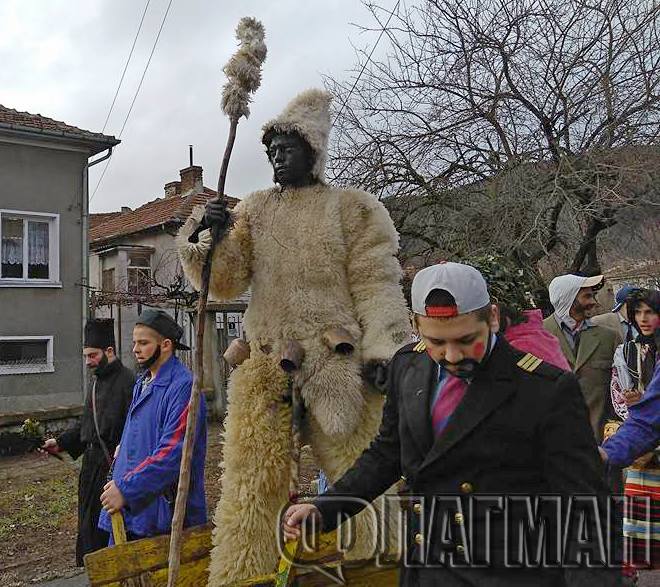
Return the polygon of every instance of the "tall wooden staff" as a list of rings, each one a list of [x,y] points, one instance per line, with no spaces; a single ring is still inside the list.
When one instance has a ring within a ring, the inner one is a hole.
[[[217,200],[225,199],[225,183],[229,162],[235,139],[239,118],[249,116],[250,95],[257,90],[261,82],[261,67],[266,57],[265,33],[262,23],[252,18],[246,17],[241,19],[236,30],[236,36],[240,44],[238,51],[233,55],[223,69],[228,79],[223,89],[222,100],[222,110],[230,118],[230,129],[222,161],[217,190]],[[213,243],[207,255],[202,273],[202,282],[197,311],[196,355],[193,386],[189,404],[178,486],[172,525],[169,554],[168,587],[175,587],[180,567],[180,554],[182,533],[190,482],[191,466],[200,400],[200,390],[203,377],[203,342],[205,326],[205,319],[213,251],[215,245],[224,235],[214,227],[212,232]]]

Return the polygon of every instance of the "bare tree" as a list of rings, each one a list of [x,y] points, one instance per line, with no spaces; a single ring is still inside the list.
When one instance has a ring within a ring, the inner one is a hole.
[[[190,285],[186,278],[180,262],[177,250],[173,247],[165,250],[154,258],[151,279],[151,292],[164,297],[167,302],[175,306],[175,318],[178,318],[178,308],[193,308],[199,294]]]
[[[362,27],[365,32],[383,30],[388,46],[380,59],[359,50],[354,75],[342,80],[326,79],[339,104],[330,167],[334,181],[356,184],[378,194],[390,209],[404,240],[415,245],[407,254],[464,254],[493,247],[532,267],[563,246],[571,270],[598,270],[597,235],[617,222],[617,212],[642,201],[658,202],[652,169],[657,167],[659,151],[655,148],[660,130],[660,40],[658,34],[659,3],[654,0],[593,0],[423,0],[410,7],[398,2],[396,12],[364,0],[379,28]]]
[[[109,306],[119,304],[126,306],[137,304],[147,306],[173,308],[177,321],[181,310],[192,309],[198,297],[198,293],[192,289],[185,276],[175,247],[163,249],[152,257],[149,267],[137,268],[137,273],[132,280],[127,277],[119,278],[113,289],[105,290],[92,290],[90,298],[91,312],[93,316],[96,308],[103,306]]]

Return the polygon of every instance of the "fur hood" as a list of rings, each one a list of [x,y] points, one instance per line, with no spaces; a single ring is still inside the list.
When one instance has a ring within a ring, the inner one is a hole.
[[[328,139],[331,127],[330,110],[332,95],[325,91],[318,89],[310,89],[301,93],[292,100],[278,117],[270,121],[263,126],[262,143],[269,132],[288,133],[297,133],[308,142],[315,154],[315,162],[312,172],[313,177],[321,181],[324,179]]]

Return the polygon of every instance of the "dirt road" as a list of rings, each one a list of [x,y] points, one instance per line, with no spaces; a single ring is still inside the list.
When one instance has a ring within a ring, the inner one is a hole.
[[[66,578],[79,572],[75,565],[75,550],[77,515],[77,492],[78,464],[71,461],[63,462],[46,455],[33,453],[15,457],[0,458],[0,575],[0,587],[23,587],[62,577]],[[211,514],[220,495],[220,464],[221,458],[220,425],[214,424],[209,427],[206,473],[207,502]],[[81,577],[72,578],[70,585],[81,584]]]

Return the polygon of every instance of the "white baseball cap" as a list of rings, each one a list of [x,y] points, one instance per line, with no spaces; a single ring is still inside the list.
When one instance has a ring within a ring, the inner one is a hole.
[[[472,266],[451,262],[444,262],[423,269],[416,274],[413,280],[411,292],[412,311],[416,314],[424,316],[449,317],[469,313],[485,307],[491,304],[486,282],[480,272]],[[456,303],[456,307],[444,309],[440,312],[435,311],[429,312],[425,303],[428,296],[434,290],[444,290],[451,294]]]

